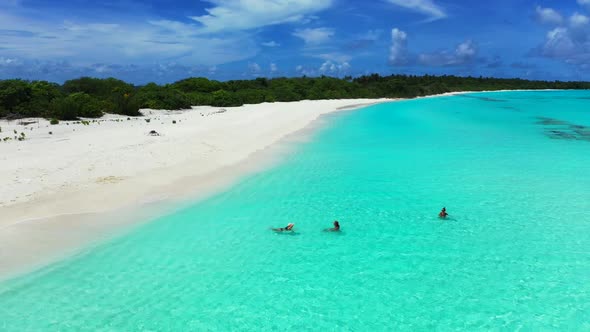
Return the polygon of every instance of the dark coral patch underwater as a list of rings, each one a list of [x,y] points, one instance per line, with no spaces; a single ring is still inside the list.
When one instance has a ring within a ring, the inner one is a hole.
[[[581,140],[590,142],[590,127],[582,125],[570,123],[569,122],[551,118],[541,117],[537,117],[537,124],[545,127],[545,135],[549,138],[553,139],[574,140]]]

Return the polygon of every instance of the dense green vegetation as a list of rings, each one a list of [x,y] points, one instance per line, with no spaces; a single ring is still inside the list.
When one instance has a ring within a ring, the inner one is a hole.
[[[415,97],[457,91],[472,91],[514,89],[590,89],[590,82],[531,81],[527,80],[446,76],[412,76],[402,75],[382,76],[374,74],[357,78],[347,77],[343,79],[325,77],[277,78],[273,79],[259,78],[252,80],[238,80],[223,82],[201,78],[189,78],[171,84],[159,85],[152,83],[142,86],[135,86],[114,78],[100,79],[85,77],[67,81],[63,85],[42,81],[6,80],[0,81],[0,118],[41,117],[64,120],[72,120],[81,117],[95,118],[107,113],[119,114],[132,116],[139,115],[139,108],[168,109],[181,109],[199,105],[209,105],[223,107],[266,102],[348,98]]]

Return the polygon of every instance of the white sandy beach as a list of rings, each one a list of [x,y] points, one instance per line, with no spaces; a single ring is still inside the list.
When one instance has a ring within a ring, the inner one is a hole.
[[[140,207],[152,202],[202,196],[229,185],[240,176],[259,169],[269,162],[269,154],[261,153],[285,138],[306,128],[322,115],[390,100],[362,100],[335,100],[270,103],[232,108],[196,107],[191,110],[171,112],[167,111],[143,110],[145,117],[131,118],[109,115],[87,125],[72,121],[51,125],[45,119],[26,119],[15,121],[0,121],[0,138],[11,137],[25,133],[25,141],[0,141],[0,277],[41,263],[68,253],[130,223],[124,218],[107,217],[109,212]],[[157,131],[161,136],[148,135],[151,130]],[[34,122],[25,126],[21,122]]]

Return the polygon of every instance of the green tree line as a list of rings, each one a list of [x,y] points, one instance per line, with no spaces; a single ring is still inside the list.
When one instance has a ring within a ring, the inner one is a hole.
[[[201,105],[224,107],[267,102],[351,98],[410,98],[457,91],[511,90],[518,89],[590,89],[590,82],[535,81],[519,79],[506,79],[477,77],[392,75],[384,76],[374,74],[355,78],[312,77],[284,78],[222,81],[210,80],[206,78],[188,78],[171,84],[161,85],[151,83],[141,86],[136,86],[114,78],[101,79],[86,77],[67,81],[61,85],[45,81],[28,81],[16,79],[0,80],[0,118],[44,117],[65,120],[73,120],[81,117],[96,118],[108,113],[136,116],[141,108],[176,110]]]

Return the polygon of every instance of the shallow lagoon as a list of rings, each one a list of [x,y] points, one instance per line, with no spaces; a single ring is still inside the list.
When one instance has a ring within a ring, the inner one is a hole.
[[[590,330],[590,138],[589,91],[527,92],[481,93],[395,102],[335,116],[313,137],[271,170],[246,178],[228,191],[160,219],[70,259],[0,285],[0,331],[111,331],[358,330],[502,330]],[[272,234],[270,226],[284,226],[289,222],[297,223],[295,235]],[[342,234],[321,232],[335,219],[341,220]],[[436,214],[445,205],[452,218],[442,221]]]

